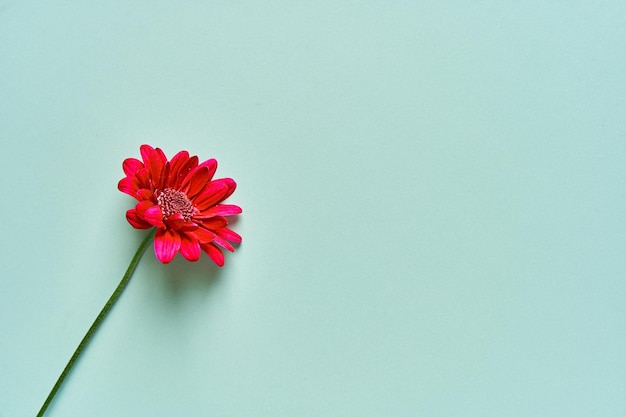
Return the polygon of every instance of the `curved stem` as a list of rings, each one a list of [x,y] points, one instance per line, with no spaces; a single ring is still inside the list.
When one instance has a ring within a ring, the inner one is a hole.
[[[81,354],[91,339],[126,287],[147,247],[155,234],[157,228],[153,228],[139,246],[128,267],[122,279],[104,306],[83,338],[60,375],[37,415],[37,417],[42,417],[65,379]]]

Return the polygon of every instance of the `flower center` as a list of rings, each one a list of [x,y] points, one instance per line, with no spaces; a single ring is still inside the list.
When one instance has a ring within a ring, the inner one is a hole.
[[[163,215],[164,220],[175,214],[181,214],[185,221],[190,221],[194,212],[194,206],[184,192],[168,188],[165,188],[157,197],[157,201]]]

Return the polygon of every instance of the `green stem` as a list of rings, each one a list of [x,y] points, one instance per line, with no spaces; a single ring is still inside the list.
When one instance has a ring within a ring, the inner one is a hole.
[[[128,267],[122,279],[104,306],[83,338],[60,375],[37,415],[37,417],[42,417],[49,406],[60,387],[81,354],[91,339],[126,287],[148,245],[151,241],[156,231],[154,227],[139,246]]]

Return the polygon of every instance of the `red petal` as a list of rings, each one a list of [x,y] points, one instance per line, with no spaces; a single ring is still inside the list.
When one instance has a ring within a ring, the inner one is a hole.
[[[170,170],[170,163],[166,161],[162,170],[161,173],[160,177],[157,184],[157,188],[162,189],[168,187],[168,183]]]
[[[161,162],[163,165],[167,162],[167,158],[163,151],[159,148],[156,148],[155,150],[157,153]]]
[[[194,170],[193,174],[189,174],[185,179],[182,184],[180,190],[186,193],[188,198],[191,199],[196,196],[199,192],[203,190],[207,184],[209,180],[209,169],[206,167],[202,167]]]
[[[151,156],[156,154],[156,152],[154,148],[149,145],[145,144],[144,144],[140,146],[140,153],[142,157],[144,165],[147,167],[150,163]]]
[[[137,187],[132,177],[125,177],[118,182],[118,189],[122,192],[127,194],[135,198],[136,198],[136,195]]]
[[[215,238],[216,234],[202,227],[198,227],[194,232],[194,234],[200,243],[207,243],[212,242]]]
[[[144,168],[144,166],[142,162],[135,158],[129,158],[125,160],[124,161],[122,165],[124,173],[128,176],[132,176],[138,171],[143,168]]]
[[[234,248],[230,243],[218,236],[217,235],[213,243],[215,243],[230,251],[230,252],[234,252]]]
[[[181,244],[181,237],[177,232],[169,230],[158,230],[155,236],[154,247],[156,257],[163,263],[169,263],[173,259],[180,248]]]
[[[216,204],[224,198],[223,196],[228,192],[228,186],[222,182],[218,180],[209,183],[205,188],[199,195],[194,198],[193,203],[201,212]]]
[[[181,239],[180,252],[187,260],[192,261],[197,261],[200,257],[200,246],[197,239],[192,235],[185,233],[181,235]]]
[[[135,197],[140,200],[151,200],[154,195],[152,191],[148,189],[142,188],[144,189],[139,189],[136,193]]]
[[[212,179],[212,178],[216,171],[218,165],[217,160],[213,159],[208,159],[210,160],[205,161],[198,166],[202,167],[206,166],[209,170],[209,180]]]
[[[165,163],[162,159],[164,156],[160,149],[155,150],[155,149],[148,145],[143,145],[139,148],[146,168],[148,168],[153,184],[157,184],[160,179],[162,170]]]
[[[143,220],[141,217],[139,217],[135,209],[131,209],[126,212],[126,218],[129,223],[135,228],[140,229],[147,229],[152,227],[152,225]]]
[[[228,187],[228,191],[224,197],[222,198],[224,199],[228,198],[235,190],[237,185],[235,181],[231,178],[224,178],[220,180],[223,181]]]
[[[191,170],[195,168],[198,164],[198,156],[192,156],[182,164],[179,169],[176,177],[171,177],[170,188],[179,189],[182,183],[184,178],[188,175]]]
[[[145,188],[146,189],[152,189],[152,185],[150,179],[150,173],[149,169],[144,167],[143,169],[139,170],[136,174],[134,178],[134,180],[137,185],[137,189]]]
[[[200,224],[205,228],[209,230],[216,230],[224,227],[228,224],[227,219],[221,216],[217,216],[207,219],[202,219],[200,220]]]
[[[202,203],[198,204],[195,202],[196,207],[202,211],[224,200],[230,196],[234,192],[236,188],[236,184],[234,180],[230,178],[224,178],[211,181],[204,191],[198,196],[198,199],[202,198],[210,189],[210,187],[214,187],[218,184],[226,189],[223,194],[215,197],[218,199],[211,199],[210,202],[202,201]]]
[[[170,164],[170,171],[169,178],[167,182],[170,186],[173,186],[178,176],[179,171],[184,164],[188,161],[189,157],[188,152],[183,150],[179,152],[171,159]]]
[[[165,228],[163,221],[163,216],[160,208],[158,205],[154,205],[144,211],[143,216],[145,220],[154,226],[161,228]]]
[[[229,229],[224,227],[217,230],[216,229],[216,234],[220,237],[229,241],[238,243],[242,241],[242,237],[240,235],[233,231]]]
[[[203,212],[201,214],[198,218],[207,218],[215,216],[227,216],[239,214],[243,211],[239,206],[234,205],[222,204],[218,204],[209,208]]]
[[[201,245],[201,247],[214,262],[220,267],[224,265],[224,258],[223,254],[219,248],[215,245],[211,243],[207,243],[209,244],[205,244]]]

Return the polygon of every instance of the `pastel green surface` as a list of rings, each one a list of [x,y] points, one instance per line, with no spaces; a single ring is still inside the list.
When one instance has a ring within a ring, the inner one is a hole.
[[[194,265],[179,258],[164,267],[149,250],[127,289],[49,409],[48,416],[494,416],[626,416],[626,98],[626,2],[498,2],[122,2],[0,1],[0,186],[2,190],[0,252],[0,417],[34,416],[78,342],[119,281],[144,232],[132,229],[123,218],[133,199],[116,190],[124,157],[138,156],[140,143],[162,147],[169,156],[182,149],[220,162],[217,175],[233,177],[240,187],[229,200],[245,209],[235,227],[245,240],[220,270],[205,257]]]

